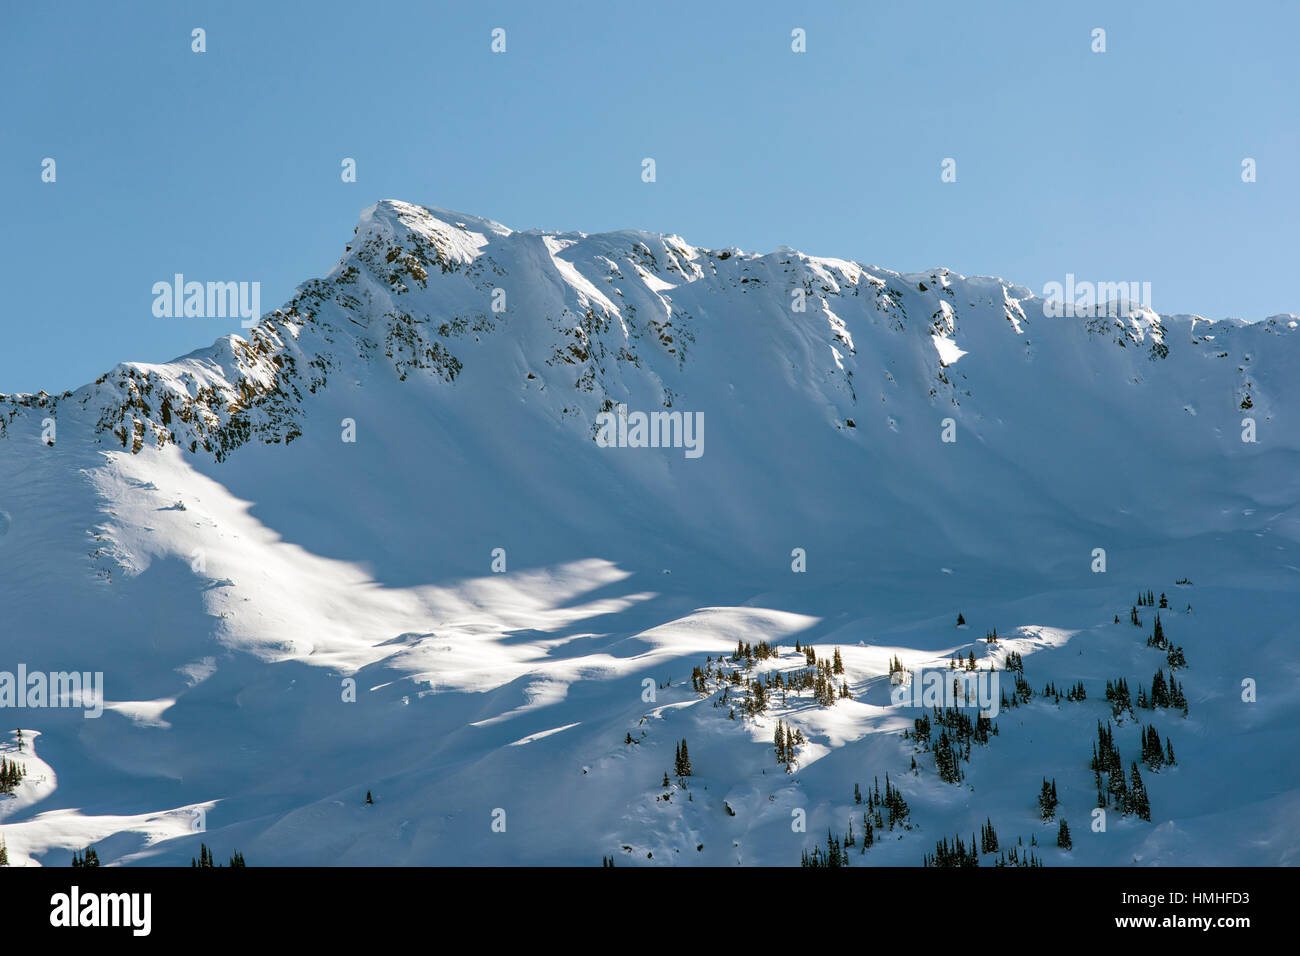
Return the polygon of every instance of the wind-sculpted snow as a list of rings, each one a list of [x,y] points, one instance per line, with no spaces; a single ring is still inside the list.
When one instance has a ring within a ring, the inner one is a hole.
[[[1300,714],[1294,643],[1300,576],[1300,450],[1297,319],[1282,315],[1253,324],[1155,315],[1052,317],[1025,287],[938,270],[905,275],[844,260],[696,248],[675,235],[523,232],[459,213],[388,201],[367,209],[338,263],[249,331],[166,364],[127,363],[71,394],[0,396],[0,699],[26,743],[0,742],[28,771],[13,797],[0,795],[0,830],[12,862],[63,865],[92,841],[104,862],[185,863],[200,840],[252,863],[680,863],[788,865],[863,814],[852,794],[888,774],[908,800],[911,815],[851,862],[919,864],[936,842],[994,821],[1005,843],[1021,835],[1046,863],[1283,863],[1295,860],[1300,771],[1276,757]],[[891,704],[891,667],[948,667],[955,656],[997,666],[1009,695],[1013,651],[1035,696],[998,714],[998,734],[973,748],[958,784],[937,777],[935,752],[910,735],[919,712]],[[1126,761],[1139,757],[1138,726],[1152,724],[1178,748],[1177,765],[1145,773],[1152,820],[1115,813],[1105,834],[1089,829],[1097,795],[1089,748],[1109,718]],[[1112,713],[1105,682],[1149,683],[1168,652],[1147,645],[1156,607],[1128,620],[1136,593],[1166,593],[1161,624],[1187,657],[1177,670],[1189,707]],[[103,672],[103,716],[87,719],[77,707],[4,705],[3,672]],[[670,431],[675,412],[700,422],[698,454],[600,439],[608,415]],[[1076,847],[1062,852],[1034,804],[1042,777],[1055,778]],[[828,700],[798,689],[806,645],[844,662]],[[750,679],[780,674],[762,712],[750,712]],[[772,753],[777,724],[802,735],[789,762]],[[673,748],[688,739],[693,775],[676,779]],[[778,645],[777,655],[732,661],[738,645]],[[1088,700],[1064,696],[1080,680]]]

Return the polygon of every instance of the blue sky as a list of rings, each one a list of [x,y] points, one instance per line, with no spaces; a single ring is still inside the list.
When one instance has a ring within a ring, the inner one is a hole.
[[[325,273],[341,253],[362,208],[383,197],[483,214],[513,227],[592,231],[631,227],[678,233],[693,243],[765,252],[782,245],[910,272],[941,265],[965,274],[998,274],[1036,290],[1071,273],[1089,281],[1150,281],[1156,310],[1253,319],[1300,309],[1296,285],[1300,155],[1294,39],[1300,31],[1300,5],[1293,2],[1181,3],[961,3],[933,3],[144,3],[9,4],[0,15],[0,274],[5,294],[0,326],[0,392],[75,389],[123,360],[164,361],[238,329],[238,320],[155,318],[151,287],[178,272],[195,281],[260,281],[263,312],[284,302],[299,282]],[[340,180],[342,158],[357,159],[357,183]],[[206,29],[206,53],[191,52],[192,28]],[[642,158],[656,159],[657,182],[641,181]],[[956,159],[957,182],[941,182],[941,161]],[[494,27],[506,29],[506,53],[490,51]],[[806,30],[807,52],[791,52],[792,29]],[[1092,53],[1092,29],[1106,29],[1106,53]],[[1243,158],[1257,161],[1257,182],[1242,183]],[[56,182],[41,182],[43,158],[56,160]]]

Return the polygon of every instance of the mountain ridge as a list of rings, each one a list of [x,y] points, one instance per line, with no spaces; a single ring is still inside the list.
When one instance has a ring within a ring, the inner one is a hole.
[[[1292,332],[1295,318],[1278,315],[1257,323],[1164,316],[1139,308],[1132,317],[1045,318],[1042,298],[999,277],[964,277],[946,270],[904,274],[841,259],[806,256],[786,247],[764,254],[694,248],[677,236],[630,230],[594,234],[511,229],[497,222],[453,211],[384,199],[365,210],[343,255],[323,278],[304,281],[287,304],[264,315],[246,337],[231,335],[165,363],[123,362],[91,384],[62,394],[0,394],[0,439],[26,410],[57,416],[65,410],[95,411],[94,432],[133,452],[169,443],[222,458],[255,436],[272,443],[290,442],[301,434],[295,408],[329,379],[331,332],[382,331],[382,353],[402,379],[416,369],[452,383],[463,367],[454,349],[465,334],[494,333],[508,323],[518,330],[518,310],[493,311],[493,292],[517,295],[531,311],[539,286],[553,293],[546,319],[555,325],[546,361],[576,366],[575,390],[599,393],[600,401],[583,409],[586,420],[617,403],[618,388],[599,381],[608,361],[639,361],[635,345],[648,333],[683,370],[696,330],[708,329],[696,315],[675,307],[673,296],[710,281],[744,293],[771,281],[777,265],[785,286],[771,298],[788,298],[803,288],[805,313],[825,316],[828,349],[857,353],[843,319],[831,307],[870,288],[877,317],[899,332],[911,326],[927,328],[938,345],[939,363],[933,378],[948,386],[944,370],[960,351],[951,340],[961,315],[996,316],[998,307],[959,309],[948,302],[989,292],[1012,330],[1023,337],[1022,323],[1074,322],[1124,347],[1150,347],[1158,357],[1167,335],[1199,346],[1230,333],[1238,348],[1259,348],[1265,335]],[[357,335],[353,350],[373,360],[381,343]],[[523,289],[508,289],[526,266],[538,266]],[[562,254],[577,246],[587,258],[573,263]],[[640,327],[637,305],[657,311]],[[440,275],[464,280],[460,289],[437,281]],[[785,321],[797,325],[799,312],[784,308]],[[1239,401],[1255,402],[1246,382]],[[659,404],[672,405],[670,389]]]

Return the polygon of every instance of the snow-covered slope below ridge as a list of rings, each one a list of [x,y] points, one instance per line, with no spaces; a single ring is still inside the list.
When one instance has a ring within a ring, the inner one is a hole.
[[[945,271],[908,275],[782,250],[763,256],[695,249],[680,239],[631,231],[599,235],[517,232],[475,217],[388,201],[368,209],[342,259],[325,279],[306,282],[288,305],[266,316],[246,341],[235,335],[167,365],[122,364],[91,386],[63,396],[0,396],[0,433],[27,449],[46,418],[56,418],[61,437],[130,450],[172,445],[221,461],[246,443],[312,441],[339,453],[340,420],[315,408],[354,410],[363,450],[374,433],[364,415],[396,415],[409,397],[436,421],[473,416],[482,433],[511,441],[544,425],[558,426],[555,440],[594,439],[596,414],[621,402],[631,410],[704,412],[707,454],[697,462],[654,451],[602,456],[611,477],[680,508],[686,487],[707,496],[690,513],[743,540],[752,522],[746,493],[779,493],[791,532],[824,514],[829,494],[869,527],[889,500],[908,506],[929,532],[988,558],[994,542],[975,543],[960,532],[982,531],[987,510],[1029,509],[1060,526],[1122,525],[1127,532],[1215,529],[1213,514],[1187,528],[1181,503],[1210,477],[1205,461],[1239,463],[1213,476],[1229,483],[1220,493],[1295,501],[1294,469],[1283,468],[1300,445],[1300,430],[1281,411],[1295,406],[1300,337],[1291,316],[1250,324],[1140,313],[1134,318],[1044,318],[1042,299],[999,279],[964,279]],[[1241,419],[1247,413],[1258,422],[1259,443],[1241,442]],[[957,442],[941,443],[941,420],[955,419]],[[414,382],[408,397],[384,390],[398,381]],[[806,294],[805,312],[792,307],[797,288]]]
[[[1296,612],[1300,429],[1295,420],[1300,335],[1290,315],[1250,325],[1185,317],[1051,318],[1027,288],[939,271],[908,275],[783,249],[766,255],[696,249],[679,238],[631,231],[596,235],[517,232],[472,216],[387,201],[366,211],[339,264],[250,331],[164,365],[123,364],[94,384],[62,396],[0,396],[0,668],[104,670],[109,711],[97,721],[52,708],[20,714],[57,786],[0,808],[11,858],[57,863],[93,839],[106,859],[188,860],[197,840],[175,830],[185,807],[210,805],[208,824],[255,862],[591,862],[625,844],[673,851],[705,841],[700,862],[797,862],[799,849],[773,817],[732,848],[736,823],[661,818],[653,780],[672,764],[661,752],[631,773],[621,739],[645,720],[705,721],[671,714],[699,697],[678,687],[693,666],[745,639],[844,645],[856,701],[792,720],[821,746],[793,785],[809,808],[828,805],[865,772],[907,768],[880,680],[895,650],[911,664],[939,658],[979,636],[951,630],[958,609],[978,628],[1057,625],[1060,637],[1023,639],[1059,662],[1030,681],[1150,677],[1155,664],[1106,631],[1087,665],[1061,650],[1125,612],[1136,588],[1173,591],[1176,578],[1215,585],[1186,623],[1190,687],[1226,709],[1195,732],[1217,754],[1240,678],[1296,659],[1285,624]],[[704,414],[704,451],[597,447],[596,414],[616,406]],[[734,740],[771,740],[763,718],[727,727],[714,746],[690,733],[695,764],[756,814],[763,759],[742,757]],[[883,861],[915,863],[948,830],[970,831],[941,789],[910,795],[927,833]],[[1085,858],[1205,861],[1181,832],[1154,850],[1139,830]],[[1287,697],[1257,711],[1275,727],[1296,715],[1296,668],[1286,663]],[[485,813],[518,806],[518,839],[493,843]],[[1027,775],[1051,773],[1051,759],[1008,747]],[[1250,646],[1216,649],[1215,640],[1246,619]],[[655,705],[640,699],[644,676],[674,680]],[[1260,780],[1260,798],[1294,793],[1294,779]],[[1220,780],[1224,766],[1209,758],[1179,771]],[[340,703],[339,680],[357,676],[358,703]],[[356,816],[356,790],[373,789],[379,802]],[[1101,710],[1079,718],[1082,750]],[[1107,573],[1092,574],[1093,549],[1107,550]],[[791,573],[792,549],[806,550],[807,572]],[[1213,803],[1183,808],[1198,820],[1222,809]],[[1258,442],[1241,441],[1244,416],[1255,420]],[[1257,768],[1235,742],[1246,783]],[[982,795],[966,808],[983,822]]]

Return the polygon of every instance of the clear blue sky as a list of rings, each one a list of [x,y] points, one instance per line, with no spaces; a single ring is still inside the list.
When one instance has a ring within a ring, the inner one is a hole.
[[[1156,310],[1253,319],[1299,309],[1297,224],[1300,220],[1300,115],[1295,54],[1300,8],[1296,2],[1150,3],[882,3],[531,2],[510,4],[349,2],[223,3],[146,2],[6,4],[0,19],[0,280],[0,392],[60,390],[84,384],[122,360],[163,361],[238,329],[238,320],[154,318],[151,286],[181,271],[188,279],[261,282],[263,312],[283,303],[300,281],[323,274],[341,253],[362,208],[383,197],[483,214],[511,226],[593,231],[630,227],[678,233],[695,244],[765,252],[783,244],[909,272],[941,265],[966,274],[999,274],[1038,291],[1050,280],[1150,281]],[[492,28],[506,28],[507,53],[490,52]],[[358,160],[358,182],[341,182],[342,158]],[[939,181],[944,157],[957,159],[957,183]],[[207,53],[191,53],[192,28],[206,29]],[[657,183],[641,182],[641,159],[656,159]],[[1242,158],[1256,159],[1258,182],[1241,182]],[[791,52],[792,28],[807,31],[807,53]],[[1091,52],[1093,27],[1106,29],[1107,53]],[[57,160],[57,182],[41,182],[43,158]]]

